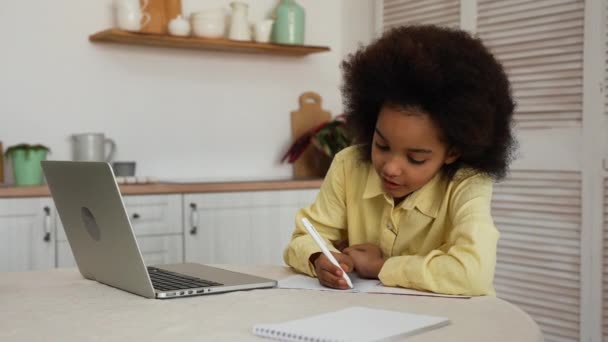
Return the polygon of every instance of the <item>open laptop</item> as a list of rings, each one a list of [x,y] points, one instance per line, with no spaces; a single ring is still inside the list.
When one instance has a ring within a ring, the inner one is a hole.
[[[117,184],[112,169],[108,163],[98,162],[43,161],[42,166],[49,188],[65,230],[66,235],[81,274],[85,277],[145,297],[162,299],[261,288],[276,287],[277,281],[199,264],[190,263],[152,266],[147,267],[144,263]]]

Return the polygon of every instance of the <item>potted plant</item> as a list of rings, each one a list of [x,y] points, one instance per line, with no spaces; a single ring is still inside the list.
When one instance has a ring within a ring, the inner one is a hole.
[[[40,144],[36,144],[32,145],[24,143],[8,147],[5,153],[6,157],[11,160],[15,182],[15,185],[21,186],[24,185],[38,185],[42,184],[42,171],[40,162],[45,159],[50,150],[48,147]]]
[[[296,139],[282,158],[282,162],[295,163],[311,143],[314,147],[317,156],[315,160],[317,164],[315,169],[319,170],[320,175],[324,176],[329,168],[334,156],[340,151],[351,144],[351,140],[347,132],[345,119],[345,115],[340,115],[331,120],[327,121],[307,131],[301,136]]]

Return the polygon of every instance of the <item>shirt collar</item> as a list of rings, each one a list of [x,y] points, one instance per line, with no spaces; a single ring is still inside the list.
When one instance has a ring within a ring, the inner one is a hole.
[[[445,185],[443,181],[443,172],[438,172],[435,176],[420,189],[412,193],[400,203],[399,207],[408,210],[416,208],[424,214],[430,217],[435,218],[439,210],[445,191]],[[385,199],[392,202],[392,199],[385,194],[382,188],[381,180],[372,165],[369,168],[365,189],[363,193],[363,199],[369,199],[377,196],[384,195]]]

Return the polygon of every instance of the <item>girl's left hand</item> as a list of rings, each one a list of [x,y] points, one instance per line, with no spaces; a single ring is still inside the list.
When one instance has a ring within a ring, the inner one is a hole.
[[[346,248],[342,251],[354,260],[354,267],[359,276],[366,278],[373,278],[377,279],[380,271],[384,263],[384,259],[382,257],[382,253],[379,246],[369,243],[363,243],[365,244],[354,245]]]

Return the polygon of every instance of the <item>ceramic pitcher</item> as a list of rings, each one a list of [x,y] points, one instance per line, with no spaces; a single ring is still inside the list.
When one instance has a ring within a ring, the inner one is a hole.
[[[248,4],[243,2],[237,2],[235,1],[230,4],[232,11],[230,27],[229,32],[229,39],[235,40],[246,41],[251,40],[251,32],[249,23],[248,18]]]
[[[73,159],[76,161],[101,161],[110,162],[112,159],[115,152],[116,146],[115,142],[111,138],[106,138],[103,133],[84,133],[82,134],[76,134],[72,135],[73,151]],[[106,146],[108,147],[106,152]]]

